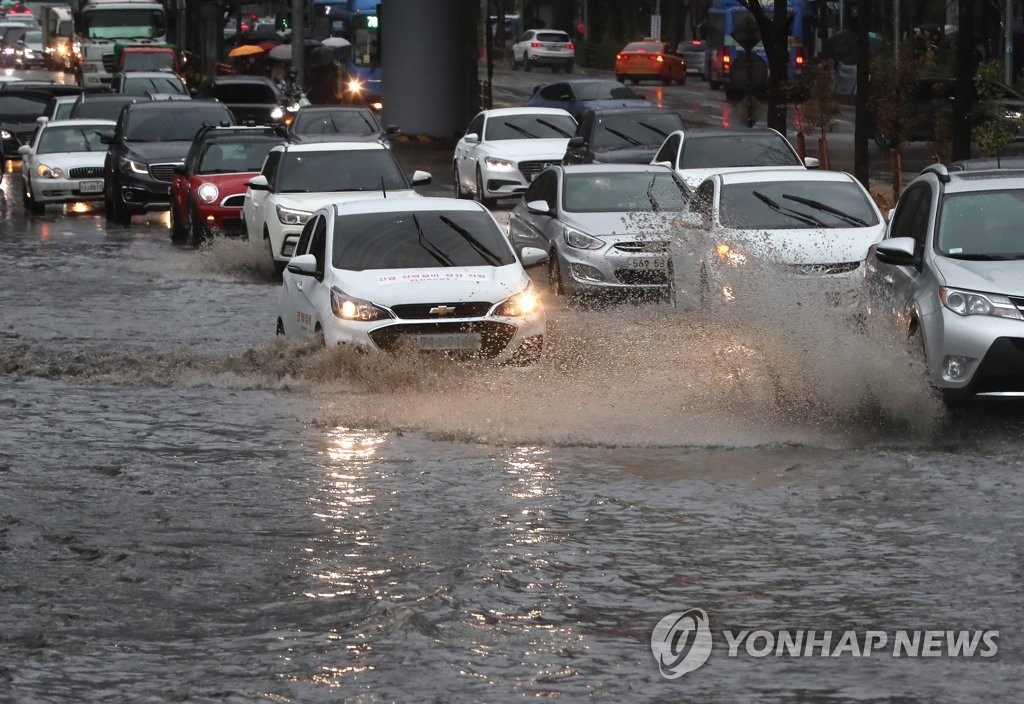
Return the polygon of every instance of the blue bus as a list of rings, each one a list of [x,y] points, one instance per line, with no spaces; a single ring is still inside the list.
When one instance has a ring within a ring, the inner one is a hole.
[[[707,13],[704,75],[714,89],[729,81],[731,68],[743,50],[731,36],[736,28],[751,13],[736,0],[715,0]],[[789,73],[792,78],[802,73],[805,59],[805,39],[813,41],[810,32],[812,28],[810,0],[788,0],[787,4],[789,32]],[[754,49],[755,53],[767,62],[766,52],[759,42]],[[770,18],[774,11],[774,4],[762,2],[765,12]]]
[[[345,102],[372,104],[380,102],[382,92],[382,79],[380,49],[379,20],[380,0],[312,0],[312,27],[317,37],[341,37],[350,42],[345,68],[343,98]]]

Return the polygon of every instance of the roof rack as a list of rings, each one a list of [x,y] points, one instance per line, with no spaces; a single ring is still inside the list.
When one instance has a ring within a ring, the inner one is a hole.
[[[922,169],[921,174],[934,173],[941,183],[950,183],[951,178],[945,165],[940,163],[934,163]]]

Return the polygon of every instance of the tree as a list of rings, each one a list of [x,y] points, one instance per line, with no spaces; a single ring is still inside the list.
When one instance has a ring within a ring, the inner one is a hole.
[[[957,57],[954,114],[952,129],[952,158],[956,160],[969,159],[971,155],[972,117],[976,63],[974,24],[974,2],[960,2],[959,25],[956,52]]]
[[[786,106],[788,93],[789,51],[788,5],[787,0],[775,0],[772,16],[769,17],[761,0],[739,0],[740,4],[750,11],[760,31],[762,43],[768,58],[769,82],[767,124],[785,135],[787,131],[787,111]]]
[[[869,30],[871,23],[871,2],[861,3],[856,30],[857,78],[857,87],[855,107],[855,128],[854,151],[855,161],[854,174],[867,190],[869,186],[869,164],[870,160],[868,148],[871,135],[869,108],[870,92],[869,78],[870,74],[870,53]]]

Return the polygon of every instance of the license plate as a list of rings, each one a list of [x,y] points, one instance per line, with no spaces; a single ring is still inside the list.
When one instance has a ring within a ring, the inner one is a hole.
[[[94,181],[83,181],[79,183],[78,191],[82,193],[99,193],[103,191],[103,180],[96,180]]]
[[[419,335],[417,340],[419,350],[478,350],[480,346],[480,335],[476,333],[448,333],[444,334],[427,334]]]
[[[641,258],[635,258],[630,261],[630,268],[634,269],[649,270],[663,270],[668,268],[668,259],[660,258],[653,258],[649,259]]]

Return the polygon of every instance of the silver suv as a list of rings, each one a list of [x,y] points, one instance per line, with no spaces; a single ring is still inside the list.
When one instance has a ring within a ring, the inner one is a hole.
[[[574,66],[575,48],[569,35],[563,31],[540,29],[531,29],[518,36],[512,47],[511,63],[513,71],[521,66],[528,72],[533,65],[548,66],[555,72],[560,68],[571,74]]]
[[[892,213],[886,238],[874,247],[867,260],[866,279],[875,302],[885,299],[923,351],[931,383],[941,390],[948,404],[959,404],[975,395],[1024,397],[1024,234],[1024,170],[1004,169],[949,171],[940,164],[927,167],[908,187]]]

